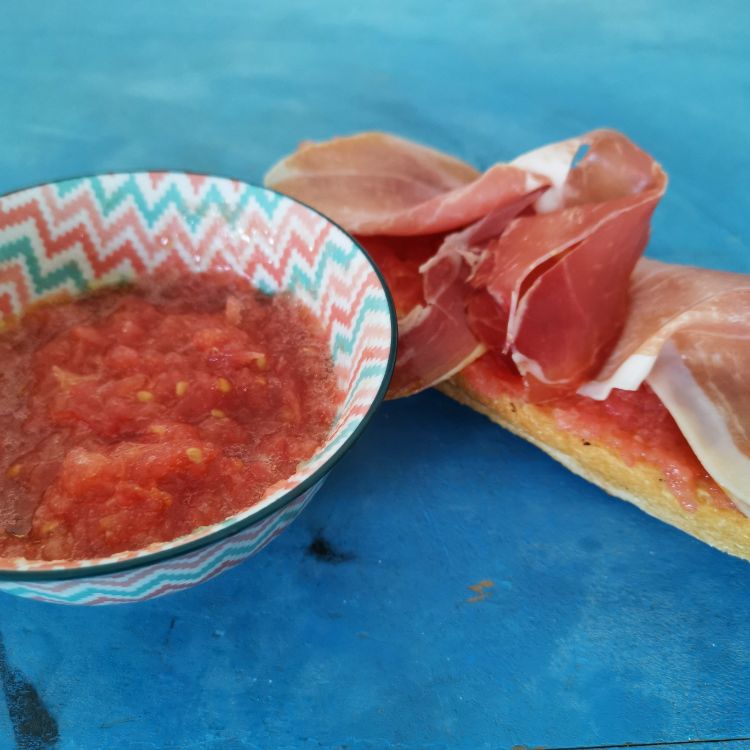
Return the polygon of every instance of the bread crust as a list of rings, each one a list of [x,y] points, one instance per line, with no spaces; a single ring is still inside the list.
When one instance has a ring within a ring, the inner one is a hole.
[[[704,493],[698,493],[695,510],[688,510],[680,504],[668,487],[659,468],[646,462],[640,462],[633,466],[626,464],[617,451],[607,446],[604,442],[582,438],[559,428],[553,416],[542,408],[507,395],[489,397],[473,389],[460,374],[440,384],[437,389],[455,400],[483,414],[498,424],[537,446],[574,473],[595,484],[610,494],[632,503],[647,513],[688,533],[713,547],[750,561],[750,519],[736,509],[719,507]]]

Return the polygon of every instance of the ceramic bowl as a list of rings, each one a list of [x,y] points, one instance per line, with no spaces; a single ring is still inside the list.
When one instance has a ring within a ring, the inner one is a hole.
[[[49,602],[90,605],[135,602],[183,589],[211,578],[257,552],[288,526],[312,498],[333,466],[358,437],[385,394],[395,358],[396,323],[392,304],[381,276],[362,248],[338,227],[312,209],[275,192],[235,180],[184,173],[143,172],[94,176],[46,184],[0,197],[0,320],[22,314],[26,308],[64,290],[78,296],[91,288],[155,274],[168,267],[198,273],[211,269],[230,269],[250,279],[254,286],[268,293],[290,292],[319,318],[326,333],[338,383],[345,396],[324,446],[289,478],[271,487],[262,500],[243,512],[174,540],[98,559],[67,561],[29,561],[22,559],[0,559],[0,590]]]

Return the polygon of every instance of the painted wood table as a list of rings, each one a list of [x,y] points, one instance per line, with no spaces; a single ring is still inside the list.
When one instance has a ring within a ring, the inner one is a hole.
[[[0,674],[7,709],[0,707],[0,748],[233,750],[336,748],[340,750],[613,746],[625,743],[674,743],[674,747],[750,748],[750,666],[750,567],[649,518],[580,480],[531,447],[434,392],[382,407],[369,429],[298,522],[259,556],[203,586],[149,603],[122,607],[64,608],[2,596]],[[266,167],[301,140],[367,129],[386,129],[430,143],[484,167],[543,143],[603,125],[621,128],[664,163],[672,181],[656,217],[649,255],[750,273],[750,10],[743,0],[700,5],[668,1],[525,3],[322,0],[318,2],[68,2],[5,0],[0,11],[0,191],[71,175],[148,167],[183,168],[259,181]]]

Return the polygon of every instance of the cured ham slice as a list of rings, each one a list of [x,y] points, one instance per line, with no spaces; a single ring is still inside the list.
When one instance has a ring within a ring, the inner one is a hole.
[[[670,412],[699,460],[715,480],[746,512],[750,512],[750,427],[746,418],[750,411],[750,391],[747,387],[747,373],[750,369],[750,276],[673,265],[645,259],[636,266],[631,285],[631,309],[625,326],[615,348],[597,377],[580,388],[580,394],[599,400],[606,398],[613,388],[636,390],[645,380]]]
[[[479,260],[479,248],[486,239],[501,233],[511,219],[535,200],[539,191],[533,191],[507,204],[464,230],[447,236],[434,256],[421,265],[419,269],[424,302],[414,307],[399,323],[399,340],[396,366],[389,390],[389,398],[407,396],[447,379],[484,354],[487,348],[477,338],[471,328],[467,315],[466,299],[470,291],[466,281]]]
[[[416,307],[399,322],[399,338],[396,365],[388,394],[389,398],[403,397],[417,392],[442,381],[463,369],[486,351],[486,347],[476,340],[467,323],[464,303],[463,284],[465,273],[459,258],[449,257],[443,259],[438,269],[445,282],[439,289],[437,296],[427,298],[427,304]],[[451,346],[446,349],[444,344],[448,340]]]
[[[463,162],[426,147],[387,134],[367,133],[306,146],[277,164],[266,174],[265,184],[312,206],[355,234],[411,236],[445,232],[471,224],[499,207],[549,183],[524,169],[508,164],[495,165],[483,174]]]
[[[507,164],[498,164],[481,174],[465,164],[435,151],[386,134],[370,133],[306,146],[274,166],[266,177],[266,183],[328,214],[369,245],[390,284],[399,314],[399,354],[389,397],[407,395],[445,380],[489,348],[511,353],[522,375],[549,388],[573,390],[598,370],[617,336],[627,313],[628,278],[645,245],[651,213],[665,189],[666,178],[657,163],[618,132],[602,130],[528,152]],[[425,240],[439,249],[424,263]],[[589,149],[578,166],[571,166],[581,148]],[[419,263],[409,256],[408,238],[415,238],[413,252]]]
[[[474,322],[483,315],[508,320],[504,331],[495,325],[493,346],[511,354],[520,372],[546,385],[570,390],[597,372],[618,335],[627,315],[629,278],[646,245],[651,215],[666,187],[666,177],[659,165],[622,135],[611,131],[598,131],[560,145],[569,154],[585,145],[589,148],[581,163],[570,171],[564,182],[538,199],[535,214],[519,217],[488,247],[471,283],[496,300],[496,311],[485,301],[483,314],[474,312]],[[535,163],[530,154],[521,161]],[[494,330],[487,321],[483,330]]]

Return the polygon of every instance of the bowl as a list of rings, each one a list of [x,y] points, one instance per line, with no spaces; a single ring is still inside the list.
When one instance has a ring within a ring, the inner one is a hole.
[[[262,499],[245,511],[171,541],[95,559],[67,561],[35,561],[13,558],[0,559],[0,591],[53,603],[96,605],[141,601],[193,586],[233,567],[262,548],[285,529],[311,500],[334,465],[357,439],[385,394],[395,359],[396,318],[384,280],[363,249],[341,229],[314,210],[283,195],[244,182],[219,177],[175,172],[141,172],[92,176],[45,184],[0,197],[0,322],[64,291],[76,296],[94,288],[158,274],[167,267],[195,274],[215,269],[236,271],[265,293],[289,292],[318,318],[326,332],[337,381],[345,396],[324,445],[308,460],[299,464],[294,475],[270,487]]]

